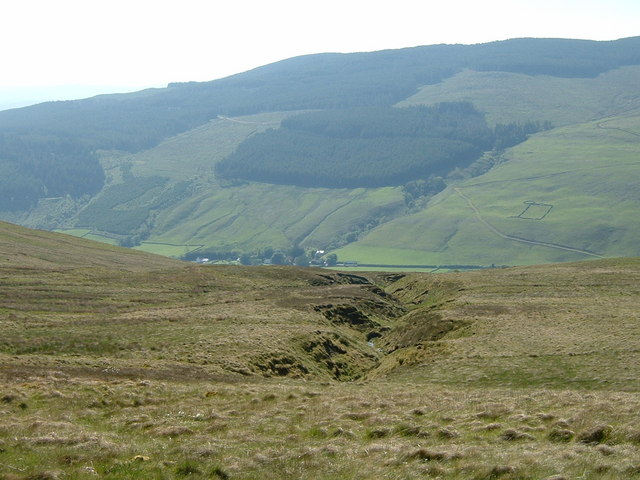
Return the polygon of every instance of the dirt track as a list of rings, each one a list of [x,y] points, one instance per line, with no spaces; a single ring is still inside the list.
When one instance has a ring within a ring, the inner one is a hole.
[[[495,234],[504,239],[528,244],[574,252],[598,258],[603,258],[602,255],[592,252],[574,247],[548,242],[544,242],[533,240],[523,238],[506,234],[502,232],[485,220],[480,213],[478,209],[469,198],[457,187],[452,188],[460,197],[466,201],[469,206],[474,212],[477,219]]]

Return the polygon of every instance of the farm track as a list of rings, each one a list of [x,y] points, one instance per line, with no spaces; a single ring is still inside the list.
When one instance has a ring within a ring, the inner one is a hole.
[[[466,201],[469,206],[474,212],[477,219],[491,231],[503,239],[522,243],[557,249],[578,253],[593,257],[604,258],[602,255],[592,252],[574,247],[549,242],[545,242],[527,239],[507,234],[499,230],[482,217],[481,213],[469,197],[462,192],[459,187],[454,187],[453,189],[462,199]]]

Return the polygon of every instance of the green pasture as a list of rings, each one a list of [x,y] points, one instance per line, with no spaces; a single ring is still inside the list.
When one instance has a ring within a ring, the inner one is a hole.
[[[134,248],[138,250],[159,255],[176,258],[180,258],[187,254],[197,250],[201,248],[201,245],[176,245],[159,243],[149,242],[143,242]]]
[[[56,232],[74,236],[79,237],[83,237],[88,234],[92,231],[91,229],[77,228],[72,228],[70,229],[55,229],[54,231]]]
[[[560,128],[537,135],[506,153],[507,161],[485,174],[453,185],[433,199],[423,211],[393,220],[373,230],[359,241],[336,251],[340,260],[353,260],[361,263],[412,264],[528,264],[598,258],[582,251],[607,257],[639,255],[640,251],[637,241],[640,229],[637,207],[640,197],[636,183],[628,181],[640,175],[640,160],[638,156],[640,116],[636,113],[601,121]],[[527,206],[527,201],[537,204],[529,215],[520,216]],[[518,241],[504,236],[527,240],[533,243]],[[478,214],[474,211],[469,202],[477,208]]]
[[[139,176],[162,176],[175,180],[184,180],[198,176],[210,174],[214,164],[233,152],[237,146],[248,137],[271,128],[279,128],[281,120],[292,114],[292,112],[272,112],[235,118],[221,117],[212,120],[208,123],[189,131],[167,139],[155,147],[135,155],[127,158],[132,164],[132,174]]]
[[[285,248],[294,243],[310,247],[326,247],[339,235],[349,233],[349,226],[364,228],[385,213],[394,214],[403,204],[400,188],[363,189],[308,189],[297,187],[252,183],[230,187],[222,187],[214,185],[204,188],[196,195],[159,214],[156,220],[156,228],[148,240],[154,242],[181,244],[203,244],[205,249],[249,251],[264,247]]]
[[[530,120],[549,121],[558,126],[584,122],[633,108],[637,108],[640,104],[637,94],[637,86],[640,81],[640,66],[627,66],[604,73],[594,78],[563,78],[544,75],[528,75],[515,73],[490,71],[484,72],[466,70],[439,83],[422,87],[419,92],[397,105],[401,106],[456,101],[470,101],[487,114],[487,118],[490,123],[499,123],[522,122]]]
[[[91,231],[93,230],[82,228],[74,228],[70,229],[59,229],[53,230],[56,232],[83,238],[113,245],[119,245],[118,240],[114,238]]]
[[[83,236],[83,238],[109,244],[112,245],[119,245],[119,241],[117,239],[103,235],[98,234],[94,233],[90,233],[88,234]]]

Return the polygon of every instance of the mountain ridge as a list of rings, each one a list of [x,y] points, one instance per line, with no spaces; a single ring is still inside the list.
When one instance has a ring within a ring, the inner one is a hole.
[[[2,199],[13,199],[1,213],[0,218],[41,228],[52,228],[102,239],[179,256],[190,253],[256,253],[260,250],[301,248],[331,250],[350,245],[341,255],[364,263],[399,264],[390,250],[386,260],[350,254],[357,245],[363,253],[382,224],[425,210],[432,195],[469,177],[476,177],[513,160],[510,151],[494,150],[442,172],[425,171],[418,177],[393,181],[379,190],[367,188],[362,192],[347,189],[298,189],[251,181],[235,175],[222,178],[215,169],[233,159],[234,152],[281,129],[300,115],[351,114],[360,106],[398,111],[402,107],[468,102],[484,114],[490,126],[503,128],[502,121],[516,129],[538,121],[559,127],[582,124],[588,135],[597,136],[585,122],[592,118],[625,118],[622,112],[639,104],[636,83],[640,36],[605,42],[558,39],[518,39],[475,45],[440,45],[354,54],[320,54],[296,57],[211,82],[192,82],[127,94],[116,94],[0,112],[0,140],[14,141],[19,153],[0,164],[6,193],[20,184],[25,186]],[[88,164],[86,186],[104,182],[101,192],[82,191],[48,195],[51,189],[37,163],[51,161],[44,153],[52,138],[70,151],[79,151]],[[557,260],[561,257],[521,252],[506,260],[481,255],[488,265]],[[460,259],[415,255],[412,264],[474,264],[462,244],[457,249]],[[587,237],[602,237],[607,230],[619,231],[620,222],[611,220],[584,231]],[[543,148],[547,169],[561,169],[560,162],[549,162],[556,153]],[[34,157],[29,170],[19,161],[21,148]],[[374,143],[358,139],[350,144],[385,152]],[[298,145],[291,158],[306,156],[311,145]],[[626,240],[616,253],[638,254]],[[419,237],[436,239],[440,233],[427,227]],[[540,137],[524,129],[517,142]],[[389,153],[389,165],[408,155]],[[406,238],[405,252],[420,242]],[[499,251],[502,247],[489,241],[483,248]],[[582,149],[587,163],[596,150]],[[600,138],[615,148],[619,139]],[[520,232],[501,229],[507,236],[518,237]],[[522,169],[536,169],[535,164],[520,163]],[[566,238],[548,243],[572,245]],[[552,220],[560,210],[556,210],[539,225]],[[331,167],[332,175],[343,176],[339,168]],[[635,231],[638,226],[628,221],[625,228]],[[625,190],[623,174],[615,181]],[[334,144],[333,150],[343,150],[347,144]],[[467,221],[473,221],[473,212],[467,207]],[[388,142],[389,151],[401,149]],[[305,168],[312,178],[314,166]],[[636,129],[633,119],[627,130]],[[448,222],[446,215],[435,223]],[[452,233],[442,238],[458,238]]]

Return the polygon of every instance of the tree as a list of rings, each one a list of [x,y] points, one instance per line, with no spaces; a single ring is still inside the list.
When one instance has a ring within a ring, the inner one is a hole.
[[[305,253],[304,248],[298,245],[294,245],[291,249],[290,251],[291,257],[295,258],[301,256],[305,255]]]
[[[444,175],[456,166],[465,167],[493,145],[494,131],[489,128],[483,115],[470,103],[443,103],[433,107],[424,106],[403,108],[382,107],[356,108],[310,112],[290,117],[283,122],[281,128],[269,130],[252,136],[240,144],[232,154],[215,165],[215,172],[220,178],[253,180],[267,183],[334,188],[376,187],[401,184],[412,179],[434,175]]]
[[[287,261],[286,257],[283,252],[279,251],[277,251],[272,255],[271,260],[272,264],[277,265],[286,265]]]
[[[308,257],[305,254],[295,257],[294,261],[294,265],[299,266],[309,266],[310,261]]]
[[[260,254],[261,258],[266,259],[270,259],[273,255],[275,251],[273,247],[269,246],[267,247],[265,247]]]
[[[239,260],[241,264],[246,266],[251,265],[252,265],[252,260],[251,255],[247,253],[244,253],[240,255]]]
[[[335,266],[337,263],[337,259],[338,261],[337,255],[334,253],[333,253],[326,256],[326,262],[327,266]]]

